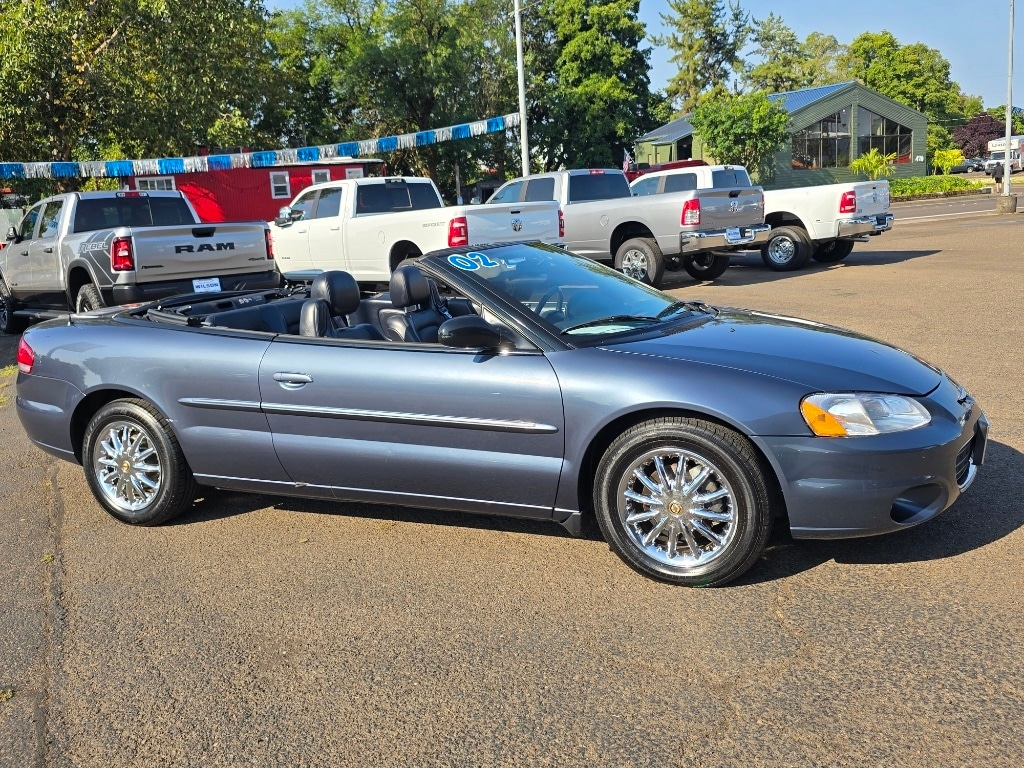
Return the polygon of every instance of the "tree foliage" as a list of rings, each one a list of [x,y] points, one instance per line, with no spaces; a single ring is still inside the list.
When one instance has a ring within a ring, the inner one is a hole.
[[[961,149],[943,149],[935,152],[933,160],[935,166],[942,171],[942,175],[948,175],[951,168],[964,162],[965,157]]]
[[[699,102],[701,97],[717,86],[728,87],[730,74],[739,71],[742,65],[740,54],[748,39],[751,31],[749,14],[743,11],[737,0],[729,0],[728,6],[721,0],[667,0],[671,13],[660,15],[670,33],[654,39],[655,44],[666,46],[672,53],[670,61],[677,69],[666,90],[673,105],[683,113],[689,113]]]
[[[952,135],[956,144],[963,152],[966,157],[978,157],[987,154],[988,141],[1005,136],[1005,124],[1000,122],[990,114],[981,114],[971,118],[966,124],[957,128]]]
[[[743,164],[762,183],[770,183],[776,154],[790,136],[788,113],[780,105],[769,100],[764,92],[742,95],[731,95],[723,89],[718,89],[702,101],[690,116],[689,121],[710,155],[721,164]]]

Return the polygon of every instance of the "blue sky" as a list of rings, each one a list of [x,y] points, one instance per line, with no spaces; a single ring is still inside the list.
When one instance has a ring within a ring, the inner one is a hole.
[[[888,30],[903,44],[920,42],[939,51],[951,63],[951,76],[967,94],[982,96],[986,108],[1006,103],[1009,0],[741,0],[741,5],[756,18],[764,18],[771,12],[781,17],[800,39],[815,31],[833,35],[842,43],[848,43],[861,33]],[[664,32],[660,16],[670,10],[666,0],[641,0],[640,17],[646,23],[649,35]],[[652,46],[652,87],[662,89],[672,74],[666,50]],[[1024,42],[1015,34],[1014,103],[1024,105]],[[268,7],[288,8],[303,5],[302,0],[266,0]],[[1017,2],[1015,31],[1021,29],[1021,18],[1024,14],[1024,2]],[[522,6],[529,6],[531,0],[522,0]]]

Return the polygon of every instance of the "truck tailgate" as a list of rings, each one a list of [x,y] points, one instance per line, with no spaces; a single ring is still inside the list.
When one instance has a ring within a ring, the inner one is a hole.
[[[741,189],[704,189],[698,190],[700,202],[700,229],[705,230],[723,229],[750,226],[764,223],[763,193],[758,189],[750,188]]]
[[[207,277],[260,271],[274,268],[274,264],[267,256],[264,227],[260,222],[186,225],[132,229],[132,235],[136,267],[136,281],[141,283],[188,277]]]
[[[885,213],[890,209],[890,194],[888,181],[859,182],[852,185],[856,196],[856,215],[875,215]]]
[[[471,245],[522,240],[541,240],[547,242],[559,242],[558,210],[560,206],[554,200],[505,204],[490,204],[466,208],[469,240]]]

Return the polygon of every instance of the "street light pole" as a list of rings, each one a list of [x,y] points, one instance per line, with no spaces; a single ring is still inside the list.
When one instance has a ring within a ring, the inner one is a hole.
[[[1012,129],[1012,87],[1013,65],[1014,19],[1014,0],[1009,0],[1009,34],[1008,57],[1007,98],[1005,117],[1005,139],[1003,196],[1010,197],[1011,178],[1010,143]]]
[[[517,63],[519,107],[521,143],[521,154],[522,176],[528,176],[530,172],[529,157],[529,148],[526,111],[525,76],[522,26],[520,0],[514,0],[515,28]]]

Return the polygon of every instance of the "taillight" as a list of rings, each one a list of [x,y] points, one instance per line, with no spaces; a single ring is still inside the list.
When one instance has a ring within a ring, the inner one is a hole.
[[[274,260],[274,255],[272,234],[269,229],[264,230],[267,259],[270,260]]]
[[[448,243],[449,247],[465,246],[469,244],[468,231],[468,223],[466,217],[457,217],[450,220],[448,236]]]
[[[130,271],[135,269],[132,247],[132,243],[130,237],[115,237],[111,246],[111,265],[113,271]]]
[[[856,213],[857,204],[855,191],[847,191],[842,194],[839,209],[839,213]]]
[[[17,361],[19,372],[26,374],[30,374],[33,368],[35,359],[35,352],[29,345],[23,336],[17,350]]]
[[[564,239],[565,233],[565,226],[563,210],[559,209],[558,214],[558,223],[559,237]]]
[[[693,198],[685,201],[682,211],[681,220],[681,225],[685,226],[700,225],[701,209],[699,198]]]

